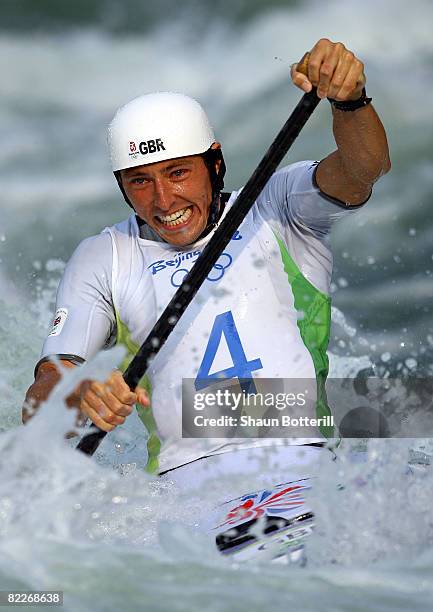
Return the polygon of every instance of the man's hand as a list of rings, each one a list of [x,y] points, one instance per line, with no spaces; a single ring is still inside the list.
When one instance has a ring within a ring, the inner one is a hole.
[[[147,407],[151,405],[147,394],[144,389],[137,387],[133,393],[125,382],[120,372],[115,371],[105,383],[101,383],[97,381],[86,381],[81,386],[81,396],[80,409],[95,425],[104,431],[108,432],[113,430],[118,425],[123,424],[127,416],[131,414],[135,403],[139,403]]]
[[[293,64],[291,68],[291,77],[294,84],[305,92],[310,92],[313,86],[317,87],[317,95],[321,98],[330,98],[340,101],[355,100],[359,98],[365,85],[364,64],[340,42],[334,43],[328,39],[323,38],[316,43],[310,52],[306,53],[298,64]]]

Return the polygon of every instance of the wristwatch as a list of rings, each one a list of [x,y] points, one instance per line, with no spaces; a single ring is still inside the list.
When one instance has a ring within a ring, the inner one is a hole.
[[[365,87],[364,87],[361,94],[360,98],[356,100],[338,101],[334,99],[328,98],[329,101],[333,107],[339,110],[346,112],[354,111],[370,104],[373,98],[367,97]]]

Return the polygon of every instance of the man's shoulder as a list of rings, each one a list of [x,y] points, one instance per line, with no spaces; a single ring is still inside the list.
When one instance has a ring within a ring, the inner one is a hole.
[[[80,242],[70,258],[66,267],[64,279],[66,284],[70,283],[75,286],[77,283],[82,282],[93,286],[97,282],[102,282],[101,279],[107,279],[111,278],[111,273],[113,257],[113,252],[112,241],[108,233],[103,232],[86,238]]]
[[[87,268],[92,268],[97,267],[101,264],[108,264],[112,258],[112,237],[111,239],[109,228],[104,228],[100,233],[87,237],[80,242],[76,248],[69,262],[69,266],[76,265],[84,266]]]
[[[110,254],[112,250],[112,245],[113,239],[117,242],[120,240],[128,240],[137,238],[138,234],[138,228],[134,215],[131,216],[111,226],[106,226],[100,233],[87,237],[80,242],[76,250],[76,253],[86,253],[90,255],[93,253],[101,253]]]
[[[289,212],[289,200],[293,195],[304,194],[309,194],[316,191],[313,180],[314,172],[317,162],[309,160],[292,163],[283,167],[274,172],[256,201],[256,208],[262,212],[266,216],[282,218],[286,219]]]
[[[318,163],[317,161],[309,160],[304,160],[289,164],[280,168],[274,173],[273,177],[277,178],[286,177],[294,178],[304,176],[309,174],[313,174],[314,170]]]
[[[315,169],[319,162],[312,160],[304,160],[285,165],[275,171],[271,176],[267,184],[284,180],[288,178],[294,179],[298,177],[309,175],[313,175]],[[240,188],[231,192],[230,196],[229,203],[233,203],[234,199],[240,194],[244,187],[240,187]]]
[[[83,254],[85,253],[89,255],[93,252],[106,251],[110,246],[111,240],[109,232],[106,230],[109,228],[106,228],[99,233],[88,237],[87,237],[81,241],[78,245],[76,249],[75,254]]]
[[[304,160],[289,164],[280,168],[274,172],[266,184],[263,190],[256,200],[256,205],[260,207],[263,204],[267,206],[271,203],[283,202],[287,196],[297,192],[299,190],[303,192],[308,191],[317,191],[314,184],[314,172],[319,162],[312,160]],[[231,207],[244,188],[242,187],[232,192],[227,207]]]
[[[102,231],[100,235],[106,235],[125,236],[131,238],[136,238],[139,234],[138,226],[135,215],[131,214],[130,216],[123,220],[109,227],[105,227]]]

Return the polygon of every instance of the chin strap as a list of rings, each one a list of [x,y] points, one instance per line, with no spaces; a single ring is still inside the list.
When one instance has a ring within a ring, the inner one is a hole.
[[[124,190],[121,178],[121,172],[119,169],[118,171],[114,171],[114,175],[120,190],[127,204],[132,208],[134,207],[132,205],[126,194],[125,190]]]
[[[194,242],[195,242],[203,238],[211,232],[217,225],[224,211],[225,206],[231,195],[231,192],[224,192],[219,194],[218,199],[217,205],[213,207],[213,211],[209,213],[208,223],[206,227],[200,235]]]
[[[209,148],[202,156],[209,173],[212,189],[212,201],[209,210],[208,222],[204,232],[211,228],[215,227],[221,215],[221,193],[224,186],[224,178],[226,171],[226,167],[221,149],[215,149]],[[216,164],[219,160],[220,163],[218,173],[216,169]]]

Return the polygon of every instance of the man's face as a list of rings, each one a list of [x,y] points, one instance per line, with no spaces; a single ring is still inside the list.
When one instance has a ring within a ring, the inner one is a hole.
[[[168,243],[179,246],[185,246],[193,243],[200,235],[206,227],[212,196],[212,188],[208,170],[203,159],[199,154],[140,166],[121,171],[121,178],[123,187],[138,216],[157,232]],[[219,148],[219,144],[215,143],[212,148]]]

